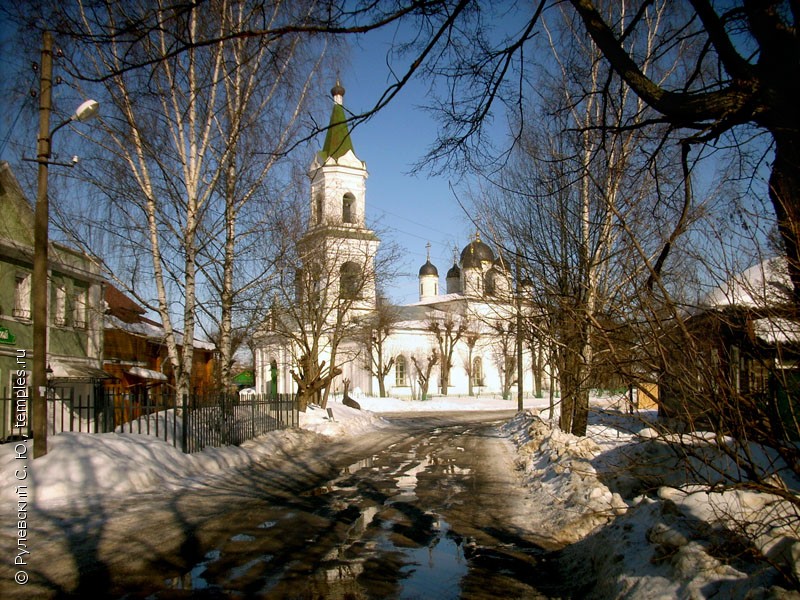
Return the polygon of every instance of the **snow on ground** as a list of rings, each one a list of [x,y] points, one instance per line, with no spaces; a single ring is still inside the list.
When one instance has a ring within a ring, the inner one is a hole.
[[[689,472],[651,425],[655,415],[645,412],[629,416],[613,398],[593,398],[588,436],[580,438],[561,432],[548,417],[547,399],[525,401],[525,409],[500,428],[516,452],[518,473],[531,499],[527,526],[563,549],[560,554],[563,576],[583,588],[581,595],[602,598],[800,598],[776,585],[775,570],[751,557],[758,552],[797,576],[800,554],[797,515],[776,498],[743,490],[711,494],[686,477]],[[279,451],[287,452],[313,444],[320,434],[333,437],[353,436],[387,426],[380,413],[391,412],[516,409],[516,403],[495,398],[438,398],[426,401],[357,397],[363,411],[345,407],[337,397],[330,402],[332,421],[327,410],[312,406],[301,416],[299,429],[270,433],[236,447],[212,448],[188,456],[165,441],[143,435],[123,433],[93,435],[64,433],[49,437],[49,454],[33,462],[16,458],[15,453],[25,450],[32,457],[32,442],[0,444],[0,466],[4,482],[27,483],[35,492],[35,504],[45,507],[74,502],[98,502],[156,488],[173,489],[192,486],[204,476],[251,464]],[[17,502],[15,485],[0,488],[1,511]],[[797,493],[800,485],[787,477],[787,489]],[[721,461],[714,463],[719,473],[734,466]],[[746,533],[751,543],[746,543],[740,533]],[[693,443],[706,443],[701,435]],[[776,459],[764,454],[764,461]]]

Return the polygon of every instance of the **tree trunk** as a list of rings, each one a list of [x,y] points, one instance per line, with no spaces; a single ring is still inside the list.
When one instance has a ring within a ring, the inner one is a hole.
[[[793,287],[795,311],[800,308],[800,145],[794,132],[773,132],[775,143],[775,158],[769,181],[769,196],[776,214],[779,230],[787,258],[789,274]]]
[[[235,185],[236,172],[235,153],[231,153],[229,160],[228,170],[225,187],[225,228],[226,234],[223,263],[223,281],[220,295],[221,307],[220,333],[219,338],[220,381],[218,386],[222,392],[227,393],[231,379],[232,349],[233,276],[236,234]]]

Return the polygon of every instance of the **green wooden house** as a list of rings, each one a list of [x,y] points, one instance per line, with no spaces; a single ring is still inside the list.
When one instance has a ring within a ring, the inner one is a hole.
[[[76,418],[84,422],[83,430],[91,430],[93,401],[105,376],[102,369],[103,323],[103,282],[97,266],[87,256],[63,245],[52,243],[49,250],[48,339],[47,359],[50,396],[53,400],[49,407],[49,431],[60,431],[74,425]],[[10,435],[28,433],[14,429],[15,411],[11,396],[25,385],[31,386],[33,362],[32,283],[34,241],[33,233],[34,211],[7,163],[0,162],[0,290],[0,391],[0,440]]]

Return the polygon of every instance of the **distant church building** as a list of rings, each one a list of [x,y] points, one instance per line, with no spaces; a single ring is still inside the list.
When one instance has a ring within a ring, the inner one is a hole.
[[[334,103],[329,127],[322,150],[316,154],[309,171],[311,190],[309,221],[305,235],[300,241],[301,254],[311,248],[319,258],[316,267],[303,266],[303,271],[313,270],[310,292],[297,291],[296,303],[301,303],[313,291],[314,281],[328,280],[328,292],[321,304],[347,306],[347,315],[331,310],[326,319],[342,319],[349,334],[336,341],[335,362],[342,372],[334,378],[331,392],[341,392],[347,380],[350,392],[378,396],[380,387],[376,367],[376,353],[380,352],[385,394],[402,398],[443,395],[510,395],[517,390],[517,306],[513,297],[515,285],[510,265],[476,234],[453,261],[441,288],[439,270],[428,258],[419,270],[419,302],[396,307],[377,297],[373,265],[380,241],[365,223],[367,165],[355,155],[343,107],[344,89],[338,82],[331,91]],[[302,367],[304,348],[291,336],[280,335],[267,323],[257,338],[256,363],[256,393],[294,393],[297,385],[291,374]],[[540,348],[523,338],[523,384],[526,395],[533,392],[535,379],[546,389],[552,380]],[[322,339],[320,357],[330,366],[330,350]],[[381,332],[369,333],[370,325],[381,322]]]

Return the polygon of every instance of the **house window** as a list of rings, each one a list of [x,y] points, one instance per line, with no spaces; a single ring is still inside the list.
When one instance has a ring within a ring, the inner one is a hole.
[[[55,284],[55,302],[53,308],[53,321],[56,326],[66,326],[66,316],[67,312],[66,307],[66,289],[63,283]]]
[[[343,198],[342,209],[342,221],[345,223],[355,223],[355,197],[350,193],[346,193]]]
[[[15,280],[15,290],[13,316],[18,318],[27,319],[31,318],[31,273],[17,273]]]
[[[399,355],[396,359],[395,364],[395,383],[396,387],[404,387],[408,386],[407,377],[407,363],[405,358],[403,355]]]
[[[88,289],[81,286],[76,286],[75,288],[73,308],[73,325],[77,328],[86,328],[87,324],[87,307]]]
[[[481,387],[484,385],[483,380],[484,379],[482,363],[482,357],[475,357],[473,361],[472,368],[472,380],[473,386]]]
[[[345,262],[340,269],[340,297],[343,299],[358,299],[361,289],[361,274],[359,266],[355,263],[351,262]]]

